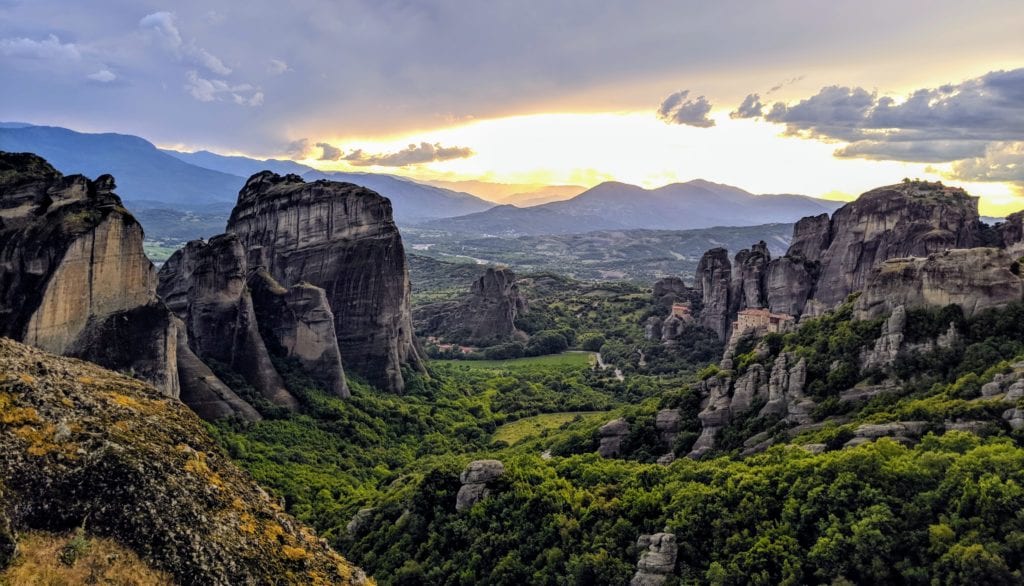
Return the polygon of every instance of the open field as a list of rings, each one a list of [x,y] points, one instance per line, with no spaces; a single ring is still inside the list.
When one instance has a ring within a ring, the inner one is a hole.
[[[511,446],[526,438],[540,436],[544,431],[557,429],[568,423],[580,418],[581,420],[602,419],[608,417],[609,411],[578,411],[574,412],[547,413],[525,418],[505,424],[497,428],[492,439],[496,441],[504,441]]]

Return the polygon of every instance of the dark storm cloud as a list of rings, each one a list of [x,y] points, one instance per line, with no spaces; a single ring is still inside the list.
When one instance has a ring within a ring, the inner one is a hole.
[[[953,165],[952,178],[979,181],[1024,181],[1021,141],[1024,136],[1024,68],[1006,71],[996,71],[957,83],[916,90],[900,100],[858,87],[831,86],[823,88],[815,95],[792,104],[777,102],[762,116],[764,120],[785,125],[788,134],[850,143],[834,152],[837,157],[936,163],[958,162]],[[750,96],[737,112],[745,111]]]
[[[913,152],[901,143],[934,141],[932,152],[948,147],[952,161],[965,147],[954,143],[1018,139],[1024,136],[1024,68],[1010,71],[997,71],[956,84],[916,90],[899,103],[892,98],[857,87],[830,86],[821,89],[818,94],[790,105],[778,102],[764,115],[764,120],[785,124],[788,133],[853,142],[864,141],[869,144],[863,148],[880,155],[887,144],[895,144],[892,158],[898,159],[899,152]]]
[[[346,155],[342,159],[356,166],[385,166],[398,167],[471,157],[474,153],[469,147],[445,147],[438,143],[432,144],[425,142],[418,144],[409,144],[407,148],[393,153],[375,154],[369,154],[360,149],[354,150]],[[325,148],[324,155],[328,154]]]
[[[759,95],[755,93],[747,96],[736,110],[730,113],[730,117],[734,119],[740,119],[762,117],[764,106],[760,99]]]
[[[662,103],[657,112],[658,117],[667,123],[679,124],[705,128],[714,126],[716,122],[707,116],[711,110],[712,106],[704,96],[700,96],[694,99],[688,99],[689,89],[670,94]]]

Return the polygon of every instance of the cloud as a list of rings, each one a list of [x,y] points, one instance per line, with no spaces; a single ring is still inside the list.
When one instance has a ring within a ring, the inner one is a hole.
[[[754,93],[747,96],[736,110],[730,113],[730,118],[737,119],[753,118],[762,117],[764,106],[760,99],[759,94]]]
[[[804,75],[800,75],[795,77],[784,80],[771,88],[766,92],[767,96],[780,90],[784,87],[797,83],[803,80],[805,77]]]
[[[1024,187],[1024,142],[1015,142],[998,142],[990,144],[982,156],[971,158],[956,162],[952,165],[952,169],[948,177],[968,181],[995,182],[1013,182]]]
[[[707,117],[711,109],[711,105],[703,95],[693,100],[688,99],[689,90],[683,90],[672,94],[663,101],[657,112],[658,117],[667,123],[672,123],[704,128],[715,126],[715,121]]]
[[[186,81],[185,88],[192,97],[201,102],[223,101],[229,99],[237,104],[245,106],[259,106],[263,104],[264,96],[261,91],[249,84],[241,84],[233,85],[224,80],[203,78],[194,70],[186,72]]]
[[[371,154],[366,153],[361,149],[356,149],[341,158],[355,166],[386,166],[399,167],[439,161],[467,158],[475,154],[473,150],[467,147],[445,147],[438,143],[422,142],[418,145],[410,143],[407,148],[393,153]]]
[[[286,156],[293,159],[305,159],[311,148],[311,142],[309,138],[301,138],[290,142],[284,147],[283,151]]]
[[[101,83],[109,83],[118,79],[117,75],[108,69],[104,68],[97,71],[86,76],[89,79]]]
[[[271,59],[268,64],[267,72],[272,75],[280,75],[291,70],[288,65],[285,61],[277,59]]]
[[[859,87],[831,86],[822,88],[817,94],[791,104],[776,102],[769,110],[758,113],[750,95],[735,113],[737,117],[760,117],[767,121],[785,125],[787,134],[829,141],[839,141],[849,143],[834,152],[836,157],[932,163],[954,163],[947,174],[950,178],[974,181],[1024,181],[1021,140],[1024,135],[1024,68],[1006,71],[995,71],[958,83],[918,89],[898,99]]]
[[[322,150],[321,154],[318,158],[319,160],[332,161],[336,161],[342,158],[343,154],[343,150],[339,148],[324,142],[320,142],[314,145]]]
[[[0,55],[8,57],[44,60],[59,60],[76,61],[81,59],[81,54],[77,46],[72,43],[62,43],[56,35],[50,34],[47,38],[40,40],[21,37],[0,39]]]
[[[143,29],[152,33],[154,37],[158,39],[165,48],[172,51],[179,51],[183,45],[183,40],[175,21],[176,19],[173,13],[162,11],[149,14],[140,19],[139,26]]]
[[[224,64],[222,60],[205,49],[199,46],[192,40],[186,43],[183,38],[176,22],[176,17],[172,12],[161,11],[144,16],[139,22],[140,27],[158,41],[160,45],[180,59],[185,59],[218,75],[224,76],[232,74],[232,69]]]

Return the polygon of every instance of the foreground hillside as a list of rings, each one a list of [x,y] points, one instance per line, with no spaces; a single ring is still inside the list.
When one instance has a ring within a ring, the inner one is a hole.
[[[0,540],[0,566],[15,565],[11,575],[17,576],[19,564],[39,564],[39,550],[45,550],[47,537],[37,532],[64,532],[81,527],[78,547],[82,556],[93,537],[114,539],[115,545],[99,540],[96,548],[128,547],[146,564],[141,573],[165,572],[180,584],[329,584],[366,582],[362,572],[329,549],[320,539],[285,513],[269,496],[223,456],[197,416],[177,401],[167,399],[150,386],[81,361],[58,357],[0,338]],[[20,558],[16,550],[25,532],[25,556]]]

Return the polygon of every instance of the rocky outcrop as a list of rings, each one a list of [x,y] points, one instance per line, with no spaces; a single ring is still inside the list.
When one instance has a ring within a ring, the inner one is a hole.
[[[815,405],[814,401],[804,396],[803,391],[806,385],[807,369],[806,359],[802,358],[798,359],[789,353],[781,353],[775,361],[768,380],[768,401],[759,413],[760,417],[774,415],[789,423],[796,424],[804,424],[809,422]]]
[[[806,260],[820,260],[820,272],[815,285],[813,299],[824,309],[835,307],[852,293],[863,289],[874,269],[888,259],[927,255],[949,249],[974,247],[980,243],[977,198],[969,196],[962,189],[945,187],[938,183],[909,182],[870,190],[835,212],[829,222],[828,245],[816,259],[803,255]],[[792,256],[802,256],[797,252],[806,250],[806,238]]]
[[[793,425],[807,424],[816,405],[814,401],[804,395],[807,380],[807,365],[806,360],[784,351],[776,357],[769,372],[759,363],[751,364],[742,374],[734,379],[728,376],[712,376],[697,384],[697,390],[702,397],[702,409],[698,416],[702,426],[701,433],[692,447],[689,457],[698,458],[715,448],[718,433],[738,415],[749,413],[756,405],[763,405],[757,413],[757,417],[773,416],[780,420]]]
[[[461,299],[425,305],[417,309],[414,318],[418,331],[425,335],[435,336],[449,342],[486,346],[508,341],[517,338],[525,339],[526,335],[516,329],[515,322],[518,316],[528,311],[528,305],[524,295],[519,291],[515,274],[508,268],[487,268],[483,275],[473,282],[469,293]]]
[[[750,308],[754,309],[767,307],[767,283],[768,267],[771,260],[770,253],[765,242],[761,241],[748,249],[743,249],[736,254],[732,267],[732,273],[730,297],[730,322],[737,312],[743,309]]]
[[[702,308],[699,319],[701,325],[716,332],[720,339],[725,340],[728,336],[731,321],[730,317],[731,299],[731,284],[732,268],[727,249],[721,248],[716,248],[708,251],[703,255],[696,270],[695,292],[700,296]]]
[[[903,305],[895,307],[883,326],[881,334],[871,349],[863,352],[861,356],[861,364],[864,369],[883,368],[893,364],[903,346],[906,317],[906,311]]]
[[[1024,253],[1024,211],[1019,211],[1006,217],[1005,221],[997,225],[998,233],[1003,247],[1012,252],[1014,257],[1018,257]]]
[[[37,530],[60,531],[84,525],[92,535],[113,538],[139,555],[150,566],[170,573],[176,583],[221,586],[240,584],[356,584],[369,582],[364,573],[334,552],[309,529],[290,516],[226,456],[195,413],[146,384],[81,361],[55,356],[0,338],[0,410],[5,418],[0,428],[0,551],[5,551],[4,536],[17,538],[17,533]]]
[[[176,335],[169,314],[156,298],[156,272],[143,251],[143,230],[114,192],[114,178],[106,174],[92,181],[80,175],[63,176],[40,157],[29,154],[0,153],[0,334],[55,353],[78,356],[117,369],[129,371],[157,386],[167,396],[178,397],[179,385],[176,364]]]
[[[643,549],[637,565],[637,570],[630,582],[630,586],[659,586],[665,583],[670,575],[674,573],[678,549],[675,535],[671,533],[658,533],[651,535],[642,535],[638,538],[637,547]]]
[[[628,437],[630,430],[628,422],[624,418],[619,418],[606,423],[598,430],[599,442],[598,452],[600,456],[607,458],[612,458],[621,455],[624,441]]]
[[[298,408],[298,401],[286,388],[281,377],[275,369],[259,329],[252,297],[248,287],[246,255],[241,243],[235,235],[220,235],[207,242],[193,241],[174,253],[165,263],[159,274],[159,294],[185,325],[190,349],[203,361],[214,360],[230,368],[245,379],[256,391],[273,404],[291,409]]]
[[[329,306],[324,289],[302,282],[284,289],[263,267],[250,272],[248,280],[261,335],[271,352],[295,359],[312,378],[320,382],[327,391],[344,398],[350,396],[344,372],[334,324],[334,316]]]
[[[1024,294],[1024,281],[1013,270],[1014,260],[1004,250],[993,248],[973,248],[958,250],[949,250],[928,255],[924,258],[906,258],[892,259],[883,263],[873,272],[855,306],[858,319],[868,319],[887,314],[899,305],[909,308],[938,307],[954,304],[959,305],[968,317],[984,309],[1001,307],[1021,299]]]
[[[478,460],[469,463],[460,476],[461,486],[456,497],[456,511],[461,511],[471,507],[475,504],[489,495],[492,484],[504,474],[504,467],[501,461],[495,460]]]
[[[655,303],[666,308],[677,302],[685,302],[691,299],[692,291],[681,278],[675,277],[667,277],[657,280],[653,287],[652,293]]]
[[[228,417],[234,417],[250,421],[258,420],[262,418],[258,411],[239,396],[213,373],[211,369],[194,354],[188,343],[183,323],[179,329],[177,352],[177,370],[181,385],[181,401],[187,405],[198,415],[204,419],[213,420]]]
[[[411,292],[403,244],[393,220],[390,201],[374,192],[352,184],[327,181],[306,182],[296,174],[283,176],[264,171],[251,177],[242,189],[227,226],[227,232],[236,236],[244,249],[250,252],[251,266],[262,266],[285,288],[305,281],[324,290],[333,314],[338,346],[346,368],[358,373],[376,386],[398,393],[404,389],[403,366],[422,370],[420,355],[414,342],[410,305]]]

